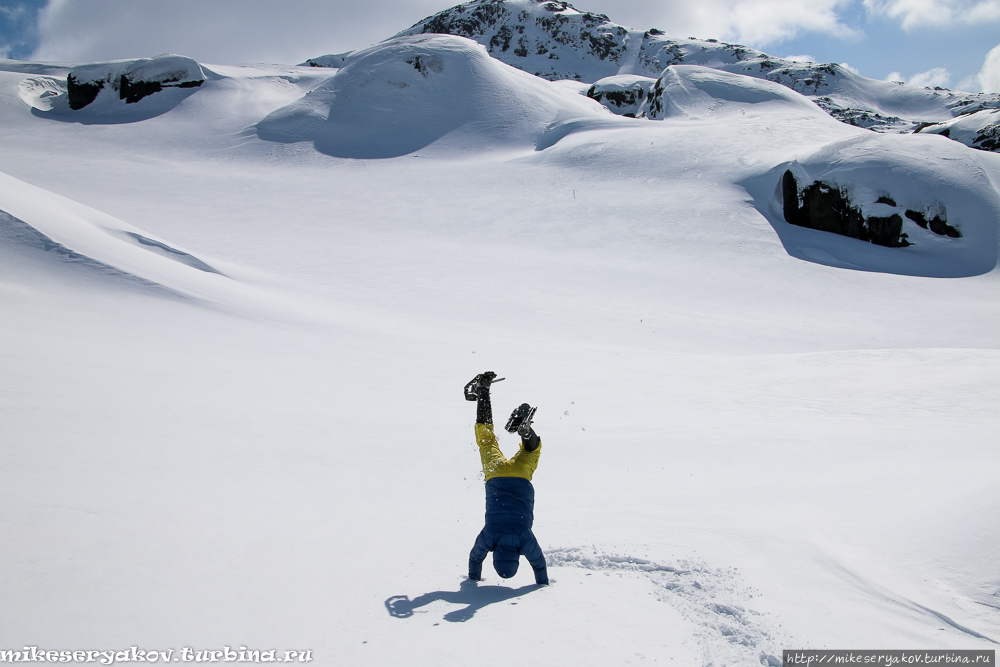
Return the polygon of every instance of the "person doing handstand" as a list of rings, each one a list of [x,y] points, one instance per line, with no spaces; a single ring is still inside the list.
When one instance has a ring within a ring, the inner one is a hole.
[[[477,415],[475,431],[485,477],[486,503],[485,526],[477,537],[469,559],[469,580],[482,581],[482,564],[489,552],[493,551],[493,565],[498,575],[505,579],[513,577],[518,569],[520,556],[524,555],[533,568],[536,583],[543,586],[549,583],[543,553],[532,531],[534,492],[531,480],[540,456],[541,441],[530,425],[535,409],[525,403],[515,409],[505,427],[508,432],[517,432],[521,438],[520,450],[508,460],[500,451],[494,431],[489,387],[497,375],[490,371],[478,375],[464,387],[466,400],[477,402]]]

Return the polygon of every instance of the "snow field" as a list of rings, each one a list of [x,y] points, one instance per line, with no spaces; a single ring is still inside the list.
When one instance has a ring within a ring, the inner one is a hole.
[[[548,149],[537,152],[530,131],[451,134],[415,153],[388,160],[338,159],[307,141],[291,144],[258,140],[254,125],[325,80],[304,69],[207,68],[222,73],[167,113],[140,122],[89,126],[38,118],[15,96],[24,74],[0,74],[2,136],[0,208],[70,248],[88,230],[87,256],[186,295],[179,299],[8,235],[0,238],[0,368],[4,422],[0,522],[12,539],[3,553],[0,645],[246,646],[313,649],[317,664],[639,664],[759,664],[785,647],[991,647],[1000,634],[996,613],[998,449],[997,270],[951,279],[838,268],[796,258],[752,184],[783,163],[802,162],[864,134],[800,106],[754,105],[700,118],[649,123],[614,117],[582,97],[565,116],[527,123],[541,137],[550,121],[577,123]],[[473,411],[459,391],[468,378],[488,368],[508,377],[494,392],[497,421],[522,400],[536,404],[544,452],[536,478],[536,533],[550,556],[553,587],[512,595],[532,583],[527,565],[509,582],[490,574],[481,591],[460,588],[469,548],[482,523],[482,488],[472,433]],[[931,148],[921,170],[948,161],[942,195],[995,215],[997,160],[932,137],[901,137]],[[195,257],[225,275],[209,273],[109,231],[130,231]],[[810,246],[829,252],[843,238],[803,229]],[[877,137],[870,152],[895,159],[909,149]]]

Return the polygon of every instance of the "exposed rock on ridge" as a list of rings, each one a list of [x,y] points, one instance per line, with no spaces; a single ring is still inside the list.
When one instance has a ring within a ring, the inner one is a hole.
[[[826,112],[845,123],[875,131],[901,133],[918,131],[939,133],[977,149],[1000,151],[1000,125],[979,113],[1000,109],[1000,95],[949,91],[867,79],[840,65],[796,62],[774,57],[752,48],[713,39],[674,38],[655,28],[640,32],[611,22],[607,15],[577,10],[570,2],[542,0],[473,0],[430,16],[399,35],[434,33],[464,36],[482,44],[493,57],[522,70],[550,80],[567,79],[599,84],[592,95],[614,113],[636,116],[637,108],[627,90],[618,90],[614,82],[602,88],[599,80],[623,74],[656,78],[670,65],[698,65],[776,82],[810,98]],[[303,63],[313,66],[342,67],[348,53],[313,58]],[[968,132],[943,131],[958,118],[970,127]],[[913,116],[914,107],[925,110]]]

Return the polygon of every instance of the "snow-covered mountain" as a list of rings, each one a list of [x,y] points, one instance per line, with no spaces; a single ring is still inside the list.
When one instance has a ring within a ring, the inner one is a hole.
[[[676,38],[656,28],[640,31],[613,23],[606,15],[583,11],[564,1],[536,0],[474,0],[435,14],[399,34],[449,34],[467,37],[485,46],[491,56],[517,68],[550,80],[569,79],[594,84],[587,92],[615,113],[644,116],[637,99],[650,95],[664,69],[673,65],[697,65],[777,82],[808,97],[833,116],[846,123],[883,132],[919,132],[943,134],[975,148],[997,150],[1000,131],[993,110],[1000,108],[1000,95],[961,92],[867,79],[839,65],[787,61],[751,48],[712,39]],[[312,58],[308,64],[331,67],[342,66],[349,54]],[[950,126],[959,121],[964,129],[951,137]]]

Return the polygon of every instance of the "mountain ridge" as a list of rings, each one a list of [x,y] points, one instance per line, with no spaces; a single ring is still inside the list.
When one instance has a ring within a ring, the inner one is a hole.
[[[841,64],[801,62],[775,57],[752,48],[715,39],[675,38],[655,27],[641,32],[615,23],[605,14],[582,11],[564,0],[472,0],[431,15],[388,39],[417,34],[449,34],[469,38],[483,45],[491,56],[519,69],[549,80],[570,79],[595,85],[588,93],[615,114],[642,116],[637,99],[615,104],[620,81],[602,81],[611,77],[627,75],[649,79],[634,92],[650,98],[663,70],[673,65],[698,65],[776,82],[806,96],[833,117],[848,124],[880,132],[905,133],[938,133],[980,150],[1000,150],[1000,128],[994,111],[1000,108],[1000,94],[971,93],[874,80],[855,73]],[[351,55],[347,53],[321,56],[307,60],[303,65],[341,67]],[[961,118],[962,131],[952,138],[950,127]]]

